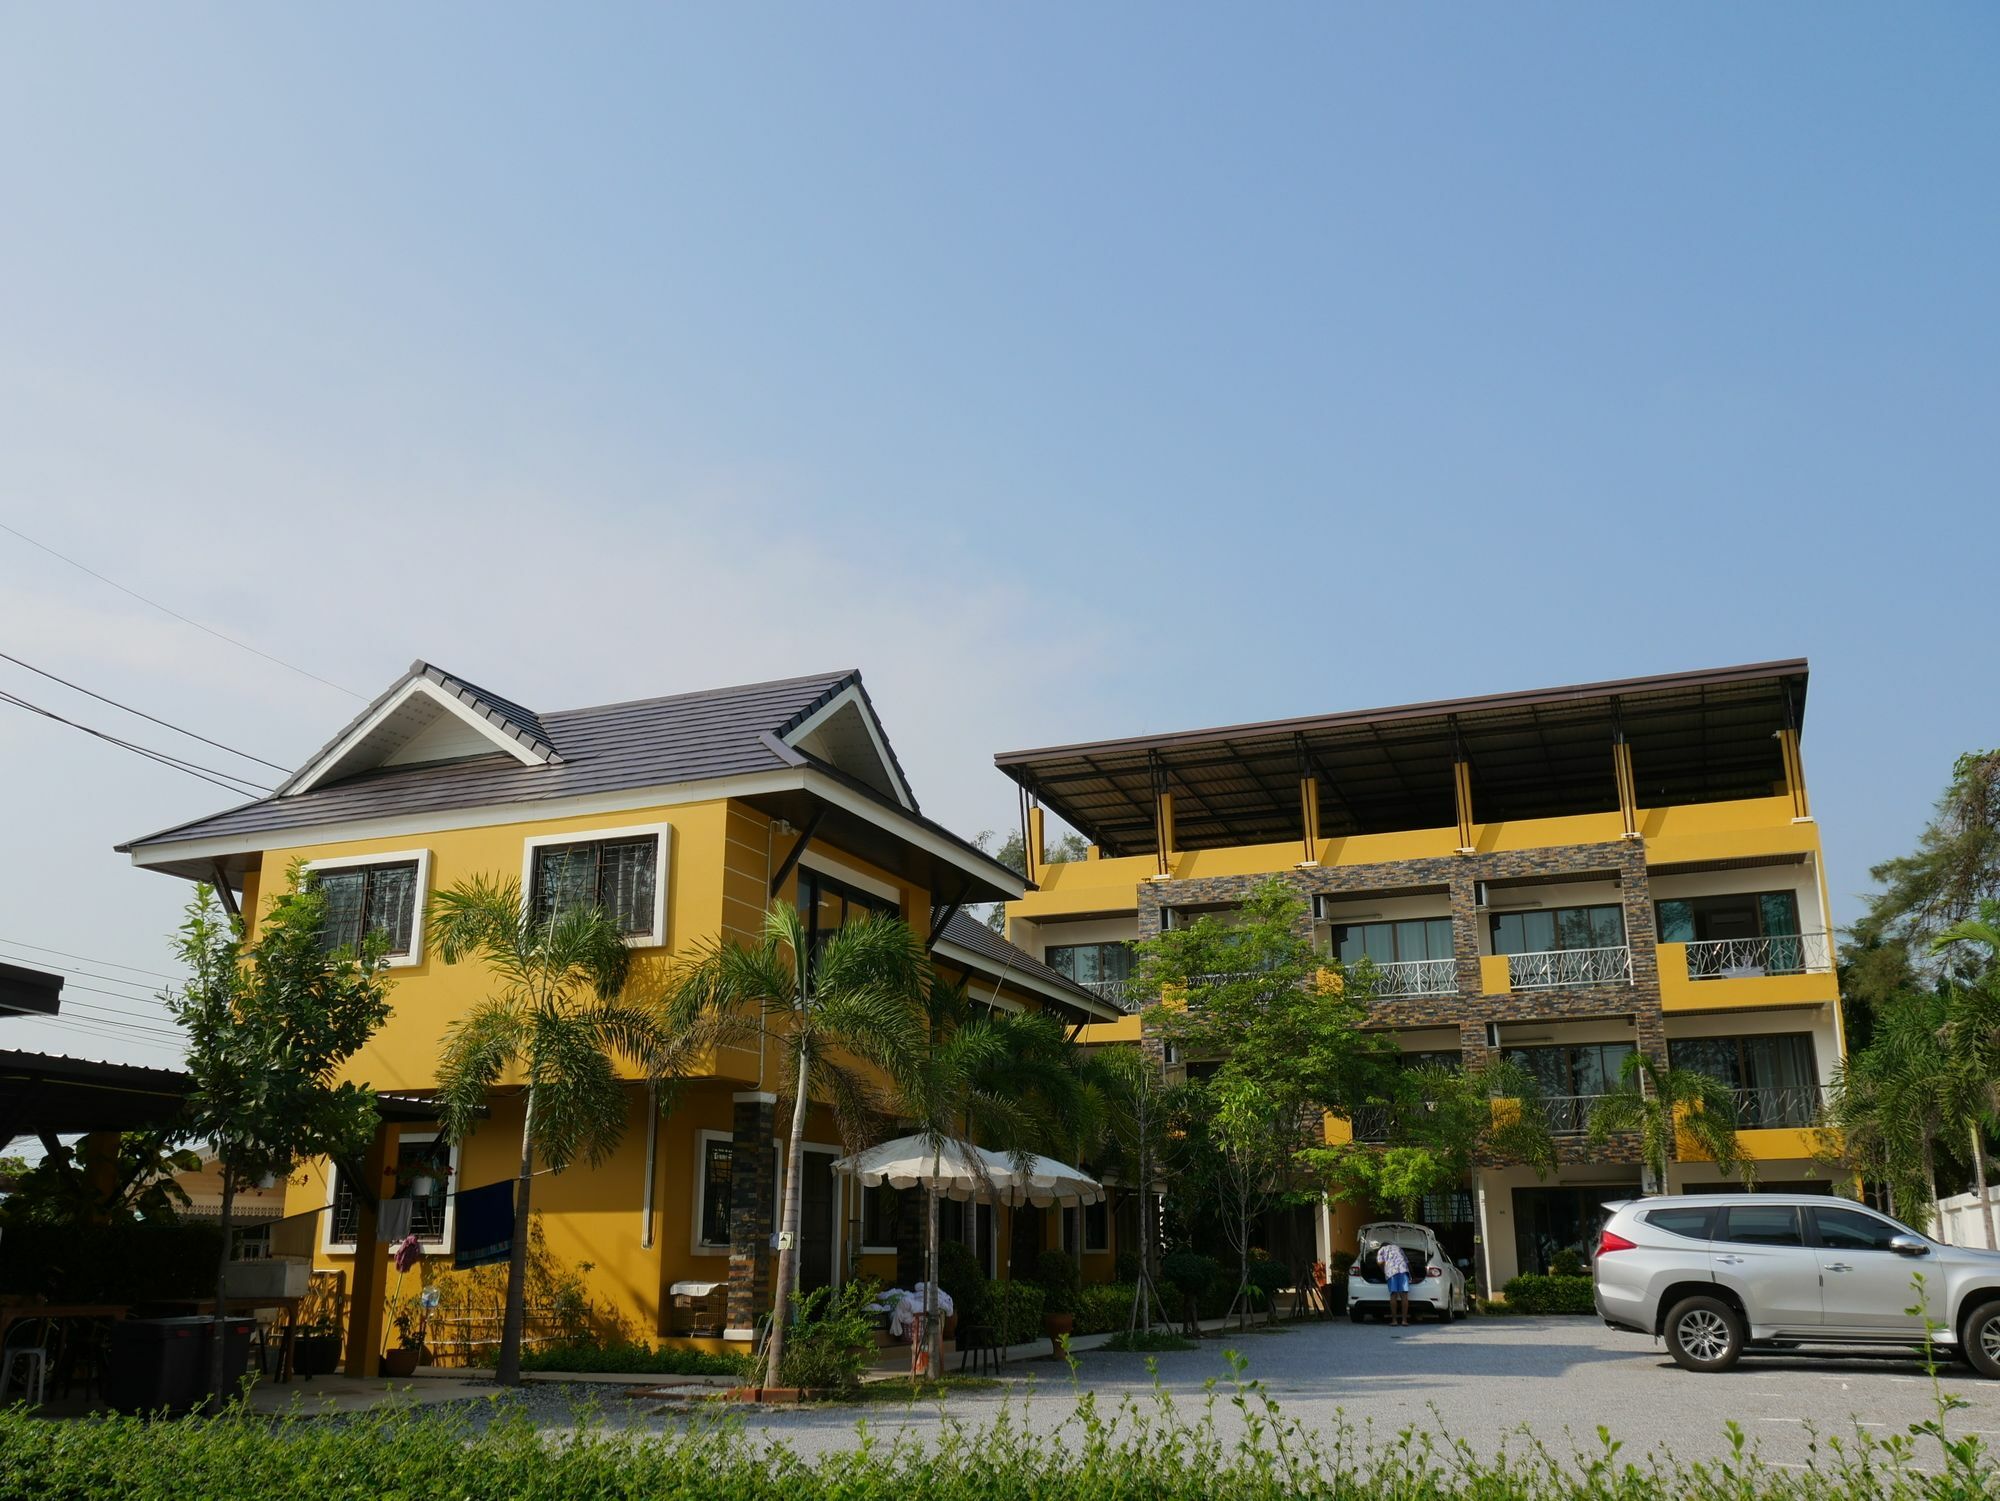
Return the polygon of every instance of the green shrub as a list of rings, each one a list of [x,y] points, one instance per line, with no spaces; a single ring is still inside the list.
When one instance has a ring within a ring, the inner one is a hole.
[[[1291,1269],[1283,1263],[1268,1259],[1253,1259],[1249,1264],[1248,1271],[1252,1286],[1267,1300],[1273,1297],[1282,1289],[1291,1285],[1294,1279]]]
[[[1562,1277],[1588,1276],[1589,1269],[1587,1260],[1581,1251],[1573,1247],[1564,1247],[1553,1254],[1550,1259],[1550,1275]]]
[[[986,1290],[988,1317],[996,1342],[1003,1346],[1024,1344],[1041,1337],[1045,1298],[1044,1288],[1034,1282],[995,1281],[988,1284]]]
[[[1081,1279],[1074,1256],[1059,1250],[1044,1250],[1037,1259],[1033,1280],[1043,1288],[1045,1295],[1044,1312],[1048,1314],[1076,1313],[1080,1295]]]
[[[523,1351],[523,1370],[549,1372],[618,1373],[679,1375],[742,1375],[744,1359],[737,1355],[670,1346],[656,1348],[650,1344],[615,1341],[602,1343],[581,1339]]]
[[[1503,1289],[1507,1307],[1514,1312],[1532,1314],[1594,1314],[1593,1281],[1587,1276],[1525,1275],[1517,1276],[1507,1282]]]
[[[1078,1305],[1074,1332],[1079,1335],[1105,1333],[1126,1328],[1129,1323],[1136,1294],[1135,1284],[1111,1283],[1090,1286],[1082,1289]]]
[[[939,1247],[939,1286],[952,1300],[955,1314],[962,1326],[968,1322],[982,1322],[984,1318],[987,1281],[976,1254],[960,1241],[945,1241]]]
[[[1167,1392],[1133,1407],[1081,1406],[1060,1424],[943,1425],[927,1442],[868,1442],[806,1455],[755,1426],[700,1424],[649,1433],[588,1420],[558,1437],[537,1432],[535,1410],[509,1395],[494,1403],[394,1405],[329,1421],[299,1413],[272,1419],[230,1413],[165,1422],[111,1415],[50,1422],[18,1407],[0,1411],[0,1496],[124,1501],[308,1497],[320,1501],[385,1498],[532,1497],[537,1501],[584,1501],[602,1497],[716,1498],[720,1501],[1028,1501],[1105,1501],[1154,1496],[1190,1501],[1654,1501],[1907,1501],[1991,1498],[1996,1454],[1982,1437],[1941,1416],[1937,1438],[1879,1437],[1858,1424],[1836,1444],[1814,1444],[1797,1469],[1766,1462],[1738,1429],[1730,1457],[1696,1462],[1620,1449],[1614,1433],[1572,1455],[1555,1434],[1490,1457],[1473,1445],[1375,1435],[1339,1416],[1302,1421],[1252,1386],[1257,1423],[1234,1439],[1218,1435],[1198,1411],[1176,1411]]]
[[[847,1391],[856,1388],[875,1351],[875,1319],[868,1309],[879,1289],[873,1281],[860,1281],[838,1288],[818,1288],[804,1294],[796,1305],[797,1317],[786,1338],[780,1381],[782,1386]]]
[[[1192,1298],[1199,1300],[1220,1277],[1220,1265],[1213,1257],[1189,1251],[1182,1250],[1170,1253],[1163,1258],[1161,1265],[1162,1279],[1174,1288],[1180,1299]]]
[[[1137,1251],[1129,1250],[1122,1250],[1117,1255],[1114,1262],[1114,1282],[1121,1283],[1135,1284],[1139,1281],[1141,1270],[1141,1258]]]

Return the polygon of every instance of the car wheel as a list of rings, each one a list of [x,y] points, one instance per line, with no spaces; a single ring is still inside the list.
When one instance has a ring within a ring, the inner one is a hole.
[[[1357,1306],[1349,1309],[1348,1316],[1351,1323],[1359,1325],[1363,1320],[1363,1315],[1361,1311]]]
[[[1962,1350],[1967,1361],[1985,1378],[2000,1378],[2000,1302],[1989,1302],[1975,1310],[1966,1322]]]
[[[1745,1332],[1742,1320],[1734,1308],[1716,1297],[1696,1296],[1682,1300],[1669,1312],[1665,1330],[1668,1347],[1674,1361],[1685,1370],[1716,1373],[1735,1366],[1744,1345]]]
[[[1452,1316],[1448,1297],[1443,1301],[1434,1306],[1434,1320],[1441,1324],[1451,1322]]]

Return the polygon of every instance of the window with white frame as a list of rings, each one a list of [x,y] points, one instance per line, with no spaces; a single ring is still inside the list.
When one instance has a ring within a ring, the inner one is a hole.
[[[584,835],[538,837],[527,841],[523,884],[532,914],[543,923],[577,907],[598,906],[612,918],[630,943],[655,944],[664,942],[666,884],[670,829],[663,824],[639,828],[596,831]]]
[[[325,900],[320,942],[324,951],[358,953],[367,936],[381,937],[386,962],[392,966],[416,963],[421,957],[422,921],[429,860],[428,850],[313,862],[307,866],[307,882]]]
[[[732,1245],[730,1224],[733,1190],[735,1153],[732,1138],[705,1134],[700,1143],[700,1168],[697,1184],[697,1234],[703,1247],[725,1249]]]
[[[428,1251],[451,1250],[453,1217],[452,1198],[459,1151],[434,1133],[405,1134],[398,1142],[391,1197],[405,1197],[413,1200],[411,1230]],[[325,1249],[339,1254],[356,1252],[360,1202],[344,1172],[330,1164],[331,1208],[328,1214]]]

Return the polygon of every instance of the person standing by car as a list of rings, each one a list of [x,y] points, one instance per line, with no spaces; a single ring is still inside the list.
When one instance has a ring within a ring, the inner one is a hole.
[[[1385,1239],[1376,1253],[1379,1264],[1386,1277],[1390,1304],[1390,1321],[1392,1325],[1409,1325],[1409,1290],[1410,1282],[1408,1261],[1402,1248],[1392,1239]]]

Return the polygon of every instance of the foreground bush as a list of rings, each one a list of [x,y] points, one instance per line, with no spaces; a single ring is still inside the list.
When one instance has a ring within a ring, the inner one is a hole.
[[[1574,1276],[1523,1274],[1510,1279],[1503,1288],[1507,1308],[1513,1312],[1527,1314],[1594,1314],[1593,1281],[1589,1276]]]
[[[1241,1381],[1184,1411],[1164,1394],[1106,1405],[1085,1397],[1053,1432],[1008,1413],[986,1427],[939,1424],[929,1442],[880,1434],[851,1451],[806,1458],[724,1421],[642,1438],[588,1427],[574,1437],[540,1438],[519,1406],[482,1431],[467,1405],[396,1409],[344,1420],[262,1419],[242,1413],[155,1423],[116,1417],[54,1422],[0,1411],[0,1497],[61,1501],[217,1501],[301,1497],[317,1501],[375,1501],[379,1498],[566,1501],[611,1497],[736,1501],[1194,1501],[1726,1501],[1800,1501],[1821,1496],[1860,1501],[1958,1501],[1997,1493],[1993,1456],[1976,1437],[1952,1438],[1943,1426],[1951,1398],[1940,1398],[1938,1419],[1895,1436],[1825,1440],[1804,1468],[1766,1466],[1732,1430],[1733,1451],[1724,1459],[1691,1463],[1622,1454],[1613,1439],[1575,1455],[1526,1440],[1491,1460],[1417,1426],[1384,1443],[1346,1425],[1311,1428],[1289,1419],[1256,1383]],[[1218,1417],[1233,1407],[1246,1436],[1225,1438]]]

